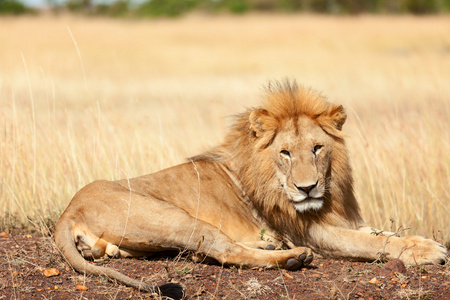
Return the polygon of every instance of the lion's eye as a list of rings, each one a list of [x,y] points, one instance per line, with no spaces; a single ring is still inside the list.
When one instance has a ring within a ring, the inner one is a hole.
[[[290,157],[291,156],[289,151],[285,150],[283,150],[280,152],[283,156],[288,157]]]
[[[315,145],[314,148],[313,153],[315,154],[321,149],[322,149],[323,146],[321,145]]]

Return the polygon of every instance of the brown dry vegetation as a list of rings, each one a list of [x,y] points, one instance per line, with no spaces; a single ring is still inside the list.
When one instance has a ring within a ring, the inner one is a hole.
[[[194,16],[173,20],[133,21],[63,17],[0,18],[0,100],[1,104],[0,183],[0,211],[3,229],[32,220],[55,219],[79,188],[96,178],[113,179],[136,176],[176,164],[220,141],[228,122],[226,117],[260,102],[261,86],[268,80],[288,76],[324,92],[333,102],[343,103],[350,116],[345,127],[356,181],[356,192],[360,201],[364,218],[373,226],[389,229],[391,217],[395,222],[394,227],[412,227],[408,233],[449,240],[450,140],[450,19],[446,17],[322,17],[303,15],[253,16],[242,17],[208,17]]]
[[[64,17],[0,18],[0,228],[7,231],[22,224],[45,232],[45,226],[53,224],[78,189],[96,178],[114,179],[137,176],[176,164],[220,141],[229,122],[226,118],[260,102],[261,86],[269,79],[279,79],[285,76],[296,78],[298,82],[322,91],[334,102],[344,104],[350,116],[344,128],[352,158],[357,194],[365,220],[374,227],[386,229],[412,227],[406,234],[420,234],[444,242],[450,240],[450,155],[450,19],[446,17],[324,17],[301,15],[252,15],[244,17],[217,17],[191,16],[174,20],[131,21]],[[52,240],[15,240],[2,239],[0,286],[17,298],[27,294],[27,281],[41,275],[41,269],[52,266],[65,270],[60,257],[53,253]],[[241,278],[230,270],[205,268],[206,276],[177,278],[186,284],[196,281],[189,292],[194,295],[204,280],[214,277],[217,284],[207,288],[202,295],[206,298],[219,295],[219,282],[225,283],[223,295],[240,295],[249,298],[252,291],[247,277]],[[244,273],[273,288],[280,287],[271,297],[289,292],[291,299],[302,280],[310,280],[310,287],[316,286],[315,272],[281,274],[271,270],[265,278],[255,273]],[[317,298],[353,296],[359,291],[351,276],[338,269],[338,275],[317,282],[325,288]],[[68,292],[73,292],[73,285],[87,279],[71,278],[75,273],[66,270],[56,283],[42,283],[44,289],[60,285],[61,280],[69,280]],[[449,273],[447,268],[429,272],[444,280],[444,284],[425,288],[439,294],[445,291]],[[409,276],[419,283],[409,286],[416,294],[402,296],[407,299],[416,297],[423,285],[421,273],[413,271]],[[363,264],[358,271],[366,275],[361,281],[367,283],[378,270]],[[164,262],[154,268],[162,268],[152,275],[146,269],[141,276],[162,276],[159,280],[167,280]],[[120,260],[118,267],[133,270],[139,264],[134,260]],[[327,262],[318,261],[313,262],[325,275]],[[141,298],[140,294],[127,290],[125,295]],[[92,292],[98,285],[97,280],[88,283]],[[232,274],[225,280],[219,280],[223,271]],[[36,297],[59,297],[55,294],[36,294]],[[382,290],[377,294],[361,291],[361,295],[384,295]],[[175,265],[171,272],[182,269],[183,265]],[[275,280],[293,281],[288,286]]]

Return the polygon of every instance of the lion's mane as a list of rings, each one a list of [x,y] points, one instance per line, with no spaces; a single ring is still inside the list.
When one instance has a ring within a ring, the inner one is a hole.
[[[353,193],[353,180],[346,147],[341,129],[345,119],[345,112],[341,122],[335,122],[330,116],[333,112],[342,107],[331,104],[321,95],[313,90],[298,86],[294,81],[286,81],[269,83],[266,89],[266,97],[263,106],[256,109],[267,110],[269,117],[264,124],[272,134],[260,139],[256,137],[249,121],[250,115],[255,109],[251,109],[235,117],[235,121],[221,145],[201,155],[191,158],[194,161],[209,161],[222,164],[237,176],[241,183],[242,187],[262,216],[277,230],[283,235],[287,235],[296,243],[301,244],[303,239],[307,238],[308,226],[314,223],[323,223],[350,228],[356,228],[362,222],[359,212],[359,207]],[[316,212],[298,213],[288,200],[285,193],[281,188],[277,189],[272,188],[274,181],[278,181],[275,171],[275,162],[267,148],[279,129],[287,124],[298,124],[287,120],[295,120],[305,114],[332,137],[333,143],[331,147],[331,166],[327,175],[327,182],[328,190],[324,200],[324,207]]]

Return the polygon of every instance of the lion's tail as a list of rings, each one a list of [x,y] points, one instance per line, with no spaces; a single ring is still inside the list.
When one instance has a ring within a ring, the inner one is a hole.
[[[129,277],[119,272],[109,268],[94,265],[87,262],[80,254],[77,249],[68,224],[63,221],[62,217],[56,226],[54,234],[56,244],[59,249],[69,264],[77,271],[84,274],[103,275],[116,280],[124,284],[125,285],[149,292],[157,293],[165,297],[169,297],[173,299],[182,299],[184,296],[184,291],[181,285],[173,283],[164,284],[159,286],[151,285]]]

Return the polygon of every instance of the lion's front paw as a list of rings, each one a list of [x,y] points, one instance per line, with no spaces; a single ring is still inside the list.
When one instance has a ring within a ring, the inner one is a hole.
[[[311,254],[308,256],[305,255],[307,254],[303,254],[296,258],[291,258],[287,260],[286,265],[286,269],[291,270],[297,270],[301,268],[302,267],[309,265],[313,260],[313,255]]]
[[[413,236],[409,237],[401,238],[401,245],[396,245],[396,251],[398,251],[398,258],[402,260],[404,264],[409,265],[443,264],[444,264],[447,258],[447,252],[446,248],[442,245],[430,239],[427,239],[420,236]]]
[[[297,270],[303,267],[308,265],[313,261],[313,257],[314,257],[311,250],[307,248],[297,248],[301,249],[303,253],[295,257],[290,257],[292,258],[287,259],[285,266],[286,269],[291,270]],[[291,249],[295,251],[296,249]]]

